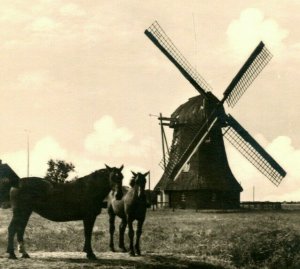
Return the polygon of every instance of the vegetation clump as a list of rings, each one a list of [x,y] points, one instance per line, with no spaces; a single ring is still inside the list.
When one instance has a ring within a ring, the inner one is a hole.
[[[48,168],[46,174],[45,179],[58,183],[65,183],[65,182],[68,177],[69,173],[75,171],[75,166],[70,161],[69,163],[63,160],[55,160],[51,159],[46,163],[48,164]]]
[[[250,268],[268,268],[273,269],[300,268],[300,235],[294,229],[276,230],[268,230],[264,229],[263,231],[258,230],[244,233],[240,236],[236,238],[232,238],[234,242],[230,250],[233,264],[239,268],[243,267]]]

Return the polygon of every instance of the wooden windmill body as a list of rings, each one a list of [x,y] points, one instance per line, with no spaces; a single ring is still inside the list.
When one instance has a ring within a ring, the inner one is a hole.
[[[239,207],[241,187],[232,173],[227,160],[221,127],[218,123],[211,130],[203,143],[193,155],[175,181],[170,179],[168,173],[164,173],[161,179],[157,185],[156,189],[164,190],[164,194],[168,196],[168,202],[170,207],[183,207],[187,206],[191,208],[234,208]],[[200,94],[190,99],[179,107],[171,116],[172,119],[176,119],[176,123],[170,125],[173,130],[172,149],[169,155],[169,160],[172,160],[176,156],[183,154],[187,146],[193,138],[197,129],[206,120],[207,116],[211,110],[211,106],[206,102]]]
[[[210,87],[179,51],[156,21],[144,32],[150,39],[177,68],[194,87],[200,95],[193,97],[177,108],[170,118],[159,117],[162,130],[163,152],[163,164],[164,172],[155,189],[161,193],[160,201],[171,207],[210,208],[238,208],[240,203],[240,194],[242,188],[235,178],[228,164],[223,138],[224,137],[247,159],[264,175],[273,183],[278,186],[286,173],[281,167],[230,114],[226,114],[223,104],[226,100],[228,105],[233,107],[249,86],[265,66],[271,60],[271,55],[262,42],[258,45],[224,92],[222,100],[213,95]],[[164,133],[164,125],[173,128],[173,136],[171,148],[168,149]]]

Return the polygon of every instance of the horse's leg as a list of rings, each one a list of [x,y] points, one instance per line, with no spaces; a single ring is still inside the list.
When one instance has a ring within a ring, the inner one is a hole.
[[[32,212],[30,211],[25,211],[21,214],[23,215],[22,220],[20,220],[20,224],[17,230],[18,249],[22,256],[20,257],[25,258],[30,258],[30,257],[26,251],[24,241],[24,235],[25,229],[27,225],[29,219]]]
[[[30,215],[30,213],[28,216],[28,209],[21,208],[17,207],[14,208],[13,209],[13,216],[8,228],[8,240],[7,253],[9,254],[9,258],[12,259],[16,259],[16,256],[14,250],[14,238],[16,233],[18,233],[18,237],[22,229],[24,221],[26,224]]]
[[[123,218],[119,226],[119,247],[123,252],[127,252],[126,247],[125,249],[124,238],[124,234],[126,229],[127,223],[126,219],[124,218]]]
[[[84,230],[85,240],[84,247],[83,251],[86,252],[87,256],[87,258],[91,260],[95,260],[97,259],[94,253],[93,252],[91,245],[91,240],[93,228],[96,219],[96,215],[86,217],[83,221],[84,225]]]
[[[109,246],[111,251],[114,252],[115,252],[114,244],[114,240],[115,224],[115,216],[116,216],[114,212],[113,213],[113,209],[112,209],[110,210],[109,211],[109,227],[110,237],[110,241]]]
[[[136,254],[140,256],[141,255],[140,246],[140,239],[142,232],[142,228],[144,220],[138,220],[137,226],[136,237],[136,242],[135,246]]]
[[[133,224],[133,220],[129,219],[128,220],[128,234],[130,242],[130,250],[129,252],[130,256],[135,256],[134,247],[133,248],[134,242],[133,244],[134,240],[134,233]]]
[[[13,216],[8,228],[8,241],[7,252],[9,255],[9,259],[17,259],[17,258],[14,251],[14,237],[16,233],[17,229],[17,218],[15,211],[13,211]]]

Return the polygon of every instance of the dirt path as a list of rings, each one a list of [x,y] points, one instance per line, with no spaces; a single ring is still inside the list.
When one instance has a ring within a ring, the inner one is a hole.
[[[98,260],[96,261],[88,261],[83,253],[79,252],[36,252],[31,254],[31,259],[8,260],[6,255],[0,256],[0,269],[52,269],[80,269],[96,268],[113,269],[127,269],[131,268],[140,269],[144,268],[149,269],[160,268],[164,269],[169,268],[213,269],[218,268],[220,269],[224,267],[217,267],[200,261],[195,257],[180,256],[155,254],[156,253],[146,254],[140,257],[131,257],[126,253],[113,253],[109,252],[101,253],[96,253]]]

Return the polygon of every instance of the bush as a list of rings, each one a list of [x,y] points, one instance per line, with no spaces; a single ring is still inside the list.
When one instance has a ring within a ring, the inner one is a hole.
[[[297,231],[290,229],[288,230],[261,231],[257,231],[253,237],[253,232],[249,233],[245,233],[242,237],[232,238],[234,242],[231,249],[231,258],[234,265],[238,267],[256,268],[260,268],[264,267],[274,269],[300,268],[300,235],[295,232]]]

